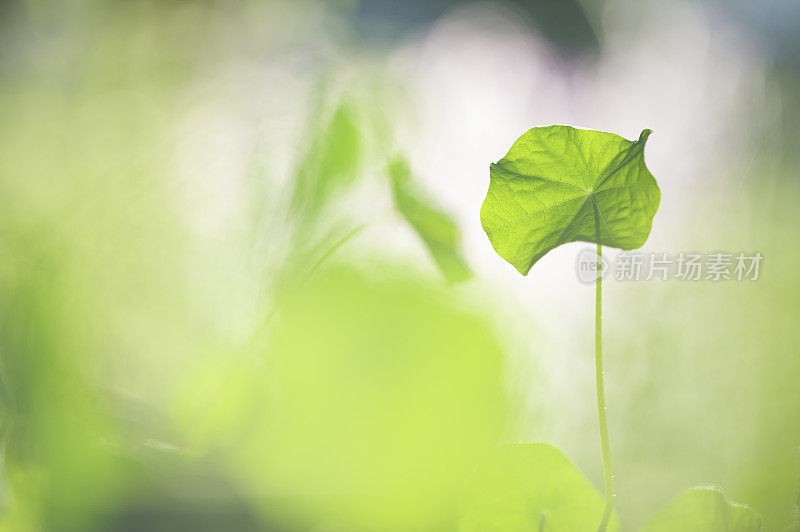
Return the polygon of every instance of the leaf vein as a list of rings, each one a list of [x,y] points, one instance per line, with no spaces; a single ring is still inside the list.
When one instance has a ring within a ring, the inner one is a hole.
[[[512,221],[498,227],[491,229],[492,234],[493,233],[499,230],[507,228],[527,218],[543,213],[556,207],[577,199],[582,199],[583,195],[570,198],[551,205],[543,209],[526,214]],[[584,206],[582,204],[578,211]]]

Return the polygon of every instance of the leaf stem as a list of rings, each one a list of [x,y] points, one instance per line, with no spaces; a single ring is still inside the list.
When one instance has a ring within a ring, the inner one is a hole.
[[[600,242],[600,235],[599,212],[595,204],[595,221],[597,237],[597,246],[595,314],[595,364],[597,399],[597,407],[604,473],[605,495],[604,513],[597,532],[605,532],[612,514],[614,505],[614,498],[613,477],[611,461],[611,455],[607,425],[607,416],[604,387],[604,369],[602,347],[602,246]]]

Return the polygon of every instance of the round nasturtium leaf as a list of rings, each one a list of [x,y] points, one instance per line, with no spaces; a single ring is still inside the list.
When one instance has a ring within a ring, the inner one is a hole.
[[[640,248],[648,237],[660,200],[660,190],[644,162],[644,147],[651,130],[645,128],[637,141],[630,141],[618,135],[601,131],[577,129],[569,126],[534,127],[518,138],[504,158],[490,166],[490,185],[481,210],[481,222],[496,252],[515,267],[521,274],[526,275],[534,264],[550,250],[562,244],[575,241],[591,242],[627,250]]]
[[[555,447],[545,444],[520,444],[501,447],[475,472],[464,488],[459,511],[459,532],[596,532],[602,517],[604,505],[601,495],[576,467]],[[612,515],[607,531],[616,531],[618,527],[617,515]]]
[[[759,513],[749,507],[728,501],[722,490],[716,487],[699,487],[685,491],[669,503],[654,516],[641,531],[644,532],[758,532],[762,530],[763,522]]]

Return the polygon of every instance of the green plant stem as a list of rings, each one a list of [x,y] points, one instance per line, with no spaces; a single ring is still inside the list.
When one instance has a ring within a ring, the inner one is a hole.
[[[613,476],[611,462],[611,455],[607,425],[607,417],[604,388],[604,377],[602,343],[602,245],[597,243],[597,263],[595,325],[595,365],[598,415],[604,474],[605,492],[605,504],[602,519],[598,529],[599,532],[605,532],[613,510],[614,504]],[[598,240],[599,242],[599,224],[596,220],[597,226]],[[597,220],[598,215],[597,211],[594,212]]]

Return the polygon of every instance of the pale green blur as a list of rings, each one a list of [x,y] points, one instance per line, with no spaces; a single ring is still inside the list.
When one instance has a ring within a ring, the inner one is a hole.
[[[378,1],[371,4],[393,24],[369,26],[387,40],[369,41],[358,2],[132,2],[0,2],[0,426],[3,448],[0,487],[0,531],[210,530],[455,532],[458,502],[465,480],[501,443],[543,441],[559,446],[598,488],[603,485],[592,382],[582,368],[592,361],[591,322],[547,306],[565,330],[544,330],[523,304],[546,305],[557,296],[526,293],[527,279],[493,265],[489,241],[465,238],[479,230],[480,200],[446,201],[436,191],[470,189],[458,160],[434,161],[439,153],[454,151],[469,162],[473,147],[453,148],[448,127],[478,134],[498,97],[471,86],[445,59],[459,8],[433,13],[440,41],[412,26],[404,40],[389,41],[389,30],[409,22]],[[799,302],[796,125],[799,70],[757,50],[748,60],[764,70],[763,98],[730,120],[749,151],[734,173],[723,163],[735,154],[701,144],[668,158],[713,160],[691,186],[651,168],[664,192],[661,209],[681,204],[682,222],[656,216],[653,229],[665,251],[760,251],[765,258],[760,281],[749,283],[611,283],[606,289],[606,382],[620,530],[636,530],[679,492],[696,485],[720,484],[733,500],[751,505],[765,517],[765,530],[782,531],[794,521],[800,481]],[[567,54],[583,50],[570,69],[600,61],[614,48],[613,10],[569,2],[596,35],[540,32]],[[480,51],[509,45],[491,7],[474,15],[494,38],[481,41]],[[443,99],[476,98],[464,123],[439,101],[448,81],[459,89]],[[711,28],[724,8],[666,2],[655,14],[707,12]],[[562,367],[551,352],[560,339],[578,347]],[[625,97],[609,89],[608,106],[622,116],[629,107]],[[391,67],[410,58],[418,77],[397,75]],[[521,127],[510,113],[500,129],[513,139]],[[478,188],[488,186],[489,158],[480,161]],[[685,130],[690,139],[704,124],[687,115]],[[428,80],[423,73],[443,71],[454,78]],[[586,109],[579,125],[600,127]],[[442,132],[415,152],[414,140]],[[552,81],[546,77],[528,85],[533,93]],[[575,308],[590,308],[589,297],[568,302]],[[445,166],[452,180],[435,185]],[[647,150],[660,141],[657,126]],[[543,98],[543,110],[559,104]]]

